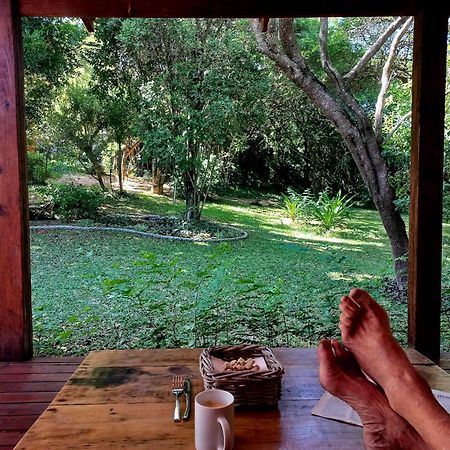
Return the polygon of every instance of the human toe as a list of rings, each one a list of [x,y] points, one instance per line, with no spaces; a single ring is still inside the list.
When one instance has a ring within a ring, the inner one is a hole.
[[[339,306],[340,311],[347,316],[351,318],[357,315],[361,308],[357,305],[356,306],[355,302],[345,295],[343,298],[342,296],[341,302]]]
[[[353,318],[344,313],[341,313],[340,316],[340,321],[339,323],[347,328],[348,328],[352,327],[353,323],[354,323]]]
[[[368,292],[363,289],[359,288],[353,288],[350,292],[348,297],[359,306],[361,307],[365,307],[370,305],[370,304],[375,302],[372,298]]]
[[[356,312],[360,310],[360,306],[350,297],[346,295],[341,298],[341,303],[342,305],[346,305],[347,308],[352,310]]]
[[[326,389],[330,389],[330,385],[331,381],[335,378],[335,372],[339,370],[330,340],[322,340],[319,344],[318,348],[319,372],[319,380],[322,386]]]
[[[344,347],[340,342],[336,340],[331,340],[331,344],[337,360],[341,367],[346,367],[354,372],[359,374],[361,370],[359,365],[356,359],[353,354]]]
[[[347,357],[346,356],[346,353],[348,353],[338,340],[334,339],[332,340],[331,341],[331,346],[335,355],[337,356],[335,357],[339,359]]]

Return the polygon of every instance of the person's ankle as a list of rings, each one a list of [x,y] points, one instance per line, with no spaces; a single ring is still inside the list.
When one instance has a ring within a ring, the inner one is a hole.
[[[386,395],[392,409],[398,414],[402,415],[402,410],[405,403],[405,399],[412,398],[417,398],[418,395],[423,395],[427,396],[432,395],[431,390],[428,384],[412,366],[407,368],[407,366],[393,372],[382,387]]]

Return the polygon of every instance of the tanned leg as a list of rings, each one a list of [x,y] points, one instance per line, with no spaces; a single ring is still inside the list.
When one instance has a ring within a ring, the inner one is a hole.
[[[366,450],[412,450],[424,450],[428,448],[414,429],[401,417],[391,409],[385,395],[378,386],[368,380],[362,372],[355,358],[336,341],[323,340],[319,345],[318,354],[320,365],[319,375],[321,384],[327,391],[348,403],[359,415],[363,424],[364,444]]]
[[[367,292],[361,289],[353,289],[348,296],[344,296],[341,300],[340,308],[341,312],[340,325],[343,342],[346,348],[352,352],[362,369],[374,380],[379,384],[384,391],[392,409],[409,422],[421,436],[430,448],[442,450],[450,449],[450,416],[439,404],[435,399],[427,383],[416,371],[409,361],[405,353],[393,336],[391,331],[387,314],[383,308],[373,300]]]

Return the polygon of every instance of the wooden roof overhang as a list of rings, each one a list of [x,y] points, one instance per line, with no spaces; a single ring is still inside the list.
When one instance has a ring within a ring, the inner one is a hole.
[[[412,126],[410,235],[409,266],[409,303],[408,344],[435,361],[439,358],[440,344],[443,150],[444,134],[444,112],[448,15],[450,11],[450,3],[440,5],[438,0],[379,0],[373,3],[362,0],[317,0],[313,2],[234,0],[0,0],[0,361],[20,360],[32,357],[32,349],[29,227],[26,164],[21,16],[60,16],[87,18],[110,17],[265,17],[374,16],[415,15]]]

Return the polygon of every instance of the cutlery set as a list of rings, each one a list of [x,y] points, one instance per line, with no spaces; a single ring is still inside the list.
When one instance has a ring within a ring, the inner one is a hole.
[[[192,392],[191,381],[189,378],[184,379],[184,378],[180,376],[172,377],[172,393],[175,397],[175,401],[174,422],[181,422],[180,401],[180,396],[184,395],[186,402],[185,411],[183,415],[183,421],[189,420],[191,405],[191,396]]]

